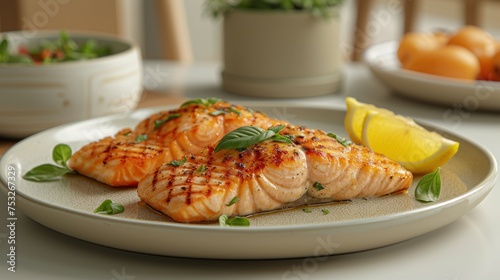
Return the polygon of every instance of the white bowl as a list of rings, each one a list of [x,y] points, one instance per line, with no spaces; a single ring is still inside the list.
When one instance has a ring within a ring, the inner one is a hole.
[[[35,133],[64,123],[117,113],[130,111],[136,107],[140,99],[142,91],[142,62],[140,50],[137,46],[120,38],[108,35],[85,33],[70,33],[69,37],[79,43],[92,39],[100,45],[109,46],[112,50],[112,55],[87,60],[56,63],[43,65],[0,64],[0,135],[10,137],[24,137]],[[19,45],[36,46],[42,40],[57,40],[60,31],[38,31],[32,34],[21,31],[14,32],[0,33],[0,37],[7,37],[12,51],[17,50]]]

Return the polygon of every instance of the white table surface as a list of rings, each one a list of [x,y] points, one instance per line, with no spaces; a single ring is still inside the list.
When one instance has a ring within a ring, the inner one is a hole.
[[[148,255],[123,251],[89,243],[56,232],[33,221],[19,211],[16,227],[16,273],[7,271],[7,242],[8,232],[6,226],[0,227],[0,279],[106,279],[119,280],[162,279],[403,279],[428,279],[451,280],[476,279],[500,279],[500,184],[497,180],[496,186],[485,200],[470,212],[455,222],[423,236],[387,247],[364,252],[331,256],[324,259],[301,259],[246,261],[188,259]],[[287,100],[270,98],[266,101],[282,105],[286,102],[297,104],[314,104],[320,106],[344,107],[344,97],[352,96],[363,102],[372,103],[411,117],[451,129],[460,134],[469,136],[490,150],[498,160],[500,156],[500,113],[470,112],[452,120],[443,116],[448,108],[417,102],[394,95],[371,75],[367,68],[360,64],[346,65],[344,88],[339,93],[318,97]],[[220,67],[215,64],[196,64],[183,66],[155,61],[145,61],[145,85],[151,90],[161,91],[173,96],[190,98],[214,96],[237,102],[244,100],[265,100],[232,95],[221,91],[219,84]],[[5,195],[0,195],[0,220],[6,222],[7,201]],[[138,235],[138,239],[148,237]]]

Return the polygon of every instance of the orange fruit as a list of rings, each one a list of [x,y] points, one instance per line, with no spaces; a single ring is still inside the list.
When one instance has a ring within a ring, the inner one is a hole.
[[[496,49],[496,43],[493,37],[487,32],[480,28],[473,26],[466,26],[456,32],[448,41],[448,45],[454,45],[464,47],[470,51],[478,58],[481,68],[480,74],[479,78],[486,79],[491,78],[492,72],[491,61],[492,57],[495,53]]]
[[[472,80],[476,79],[480,71],[480,65],[476,56],[471,52],[465,48],[458,46],[450,45],[446,45],[436,49],[420,54],[411,58],[403,67],[405,69],[424,73],[459,79]]]
[[[404,65],[413,57],[418,55],[435,49],[439,47],[443,44],[443,40],[440,40],[439,37],[435,36],[431,33],[411,32],[404,35],[404,36],[400,42],[399,47],[397,53],[398,58],[401,64]]]

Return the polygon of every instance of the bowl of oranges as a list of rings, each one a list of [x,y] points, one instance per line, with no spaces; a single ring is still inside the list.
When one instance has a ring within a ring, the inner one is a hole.
[[[448,106],[469,112],[479,110],[500,111],[500,41],[496,40],[486,31],[474,26],[466,26],[454,32],[414,32],[405,34],[401,40],[379,44],[368,49],[364,54],[364,60],[376,77],[392,89],[395,93],[419,100]]]

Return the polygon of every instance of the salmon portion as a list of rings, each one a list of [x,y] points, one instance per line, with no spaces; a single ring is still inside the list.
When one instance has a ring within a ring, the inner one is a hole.
[[[389,159],[383,155],[372,151],[364,146],[353,144],[345,146],[323,131],[304,127],[287,126],[280,133],[291,136],[295,144],[301,146],[305,151],[308,167],[308,196],[312,198],[332,200],[347,200],[357,198],[376,197],[406,190],[411,186],[413,175],[398,163]]]
[[[138,186],[138,194],[140,198],[153,208],[165,214],[177,222],[199,222],[216,220],[220,215],[225,214],[229,216],[250,214],[279,208],[302,197],[307,192],[307,163],[305,155],[299,146],[267,141],[240,152],[233,150],[224,150],[214,153],[213,147],[209,147],[199,154],[187,157],[185,163],[179,166],[164,164],[141,180]],[[240,199],[235,204],[229,204],[235,198]]]
[[[138,185],[138,196],[147,204],[178,222],[196,222],[216,220],[220,215],[244,215],[286,207],[287,204],[302,198],[313,203],[385,195],[406,190],[410,187],[413,178],[412,174],[397,163],[380,154],[375,153],[363,146],[353,144],[345,146],[323,131],[288,125],[279,133],[292,139],[293,144],[280,143],[269,140],[253,145],[240,152],[234,149],[224,150],[214,153],[213,147],[207,147],[198,155],[189,155],[184,165],[176,166],[165,164],[144,177]],[[231,206],[226,206],[235,196],[240,200]]]
[[[138,180],[147,173],[163,163],[172,160],[172,155],[170,151],[159,144],[152,141],[142,141],[140,142],[129,139],[138,137],[129,130],[131,129],[126,129],[119,132],[113,137],[107,137],[99,141],[88,144],[76,152],[68,161],[68,166],[79,173],[112,186],[133,187],[137,185]]]
[[[97,180],[113,187],[136,187],[139,181],[143,176],[163,163],[176,159],[180,159],[187,154],[196,154],[206,147],[219,141],[224,135],[238,127],[249,125],[258,126],[265,129],[282,122],[267,117],[265,114],[253,111],[242,106],[220,101],[210,105],[192,104],[173,110],[165,111],[154,114],[139,123],[133,130],[129,128],[119,132],[113,137],[108,137],[84,146],[72,156],[68,162],[69,167],[80,174]]]

